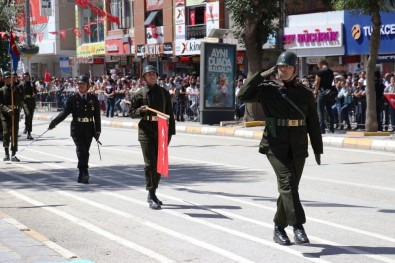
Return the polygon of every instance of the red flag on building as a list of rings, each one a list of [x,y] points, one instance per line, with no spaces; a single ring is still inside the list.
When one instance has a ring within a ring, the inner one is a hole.
[[[79,29],[78,28],[74,28],[73,31],[75,33],[76,37],[81,38],[81,33]]]
[[[157,167],[157,172],[167,177],[168,177],[168,129],[167,118],[163,117],[158,114],[158,146]]]
[[[44,33],[38,33],[38,37],[39,43],[41,43],[43,39]]]
[[[44,78],[44,82],[48,83],[51,82],[51,74],[49,73],[47,67],[45,73]]]
[[[61,40],[64,40],[66,36],[66,30],[60,30],[60,36]]]
[[[90,27],[89,25],[84,25],[83,28],[84,33],[89,35],[93,32],[91,32]]]
[[[388,94],[384,94],[384,95],[386,98],[390,103],[394,110],[395,108],[395,94],[393,93],[386,93]]]

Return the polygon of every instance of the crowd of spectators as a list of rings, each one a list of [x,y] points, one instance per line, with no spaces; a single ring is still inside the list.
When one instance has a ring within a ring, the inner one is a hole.
[[[123,117],[128,117],[130,100],[135,92],[143,87],[144,83],[139,77],[129,76],[124,76],[118,73],[112,73],[105,75],[98,77],[91,77],[90,81],[89,92],[97,95],[100,103],[101,110],[103,115],[110,118]],[[173,109],[177,121],[183,121],[187,120],[194,121],[199,121],[199,103],[200,99],[199,84],[199,77],[195,74],[185,75],[186,76],[176,75],[164,78],[158,77],[158,84],[169,91],[172,97]],[[35,79],[34,82],[38,91],[37,102],[39,106],[52,110],[62,111],[69,96],[77,91],[77,78],[70,78],[66,79],[53,77],[50,82],[45,82],[41,79]]]
[[[346,73],[340,74],[335,72],[332,85],[336,88],[337,94],[331,108],[334,118],[334,123],[333,130],[365,130],[365,125],[367,104],[366,103],[366,71],[361,71],[358,73]],[[378,131],[395,131],[395,110],[391,105],[384,95],[384,94],[389,93],[395,94],[395,73],[386,73],[383,75],[377,70],[374,75],[375,79],[374,81],[376,97],[376,107],[378,127]],[[312,76],[306,76],[301,79],[302,83],[313,90],[315,80],[315,76],[311,75]],[[326,116],[327,122],[329,118],[328,113]]]

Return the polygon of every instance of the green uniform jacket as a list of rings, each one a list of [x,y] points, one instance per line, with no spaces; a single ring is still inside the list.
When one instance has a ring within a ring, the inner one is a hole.
[[[156,113],[150,112],[141,112],[140,107],[144,105],[164,113],[170,116],[170,118],[168,121],[169,126],[168,133],[169,138],[176,133],[175,127],[175,123],[172,106],[171,97],[168,91],[156,84],[153,87],[149,88],[145,86],[141,89],[135,92],[132,98],[131,103],[130,112],[130,117],[135,118],[140,118],[152,116],[156,116]],[[138,140],[141,141],[152,140],[156,140],[157,136],[157,127],[158,125],[156,121],[142,120],[141,119],[139,123],[139,131]]]
[[[258,102],[262,105],[264,112],[267,117],[273,117],[276,119],[283,119],[298,120],[303,119],[302,115],[284,99],[278,90],[280,87],[287,94],[288,98],[294,102],[302,111],[305,115],[306,126],[291,127],[283,126],[275,126],[276,130],[276,136],[272,136],[266,126],[260,146],[260,152],[272,154],[278,157],[304,158],[308,157],[308,133],[309,135],[314,154],[323,154],[323,146],[322,139],[318,117],[314,99],[312,92],[301,84],[295,81],[287,82],[281,82],[267,81],[261,76],[259,72],[249,78],[238,94],[239,99],[244,102]]]
[[[20,107],[22,106],[23,102],[23,93],[19,85],[20,84],[14,84],[12,88],[8,85],[4,85],[0,90],[0,105],[1,119],[5,120],[7,115],[9,115],[8,112],[12,110],[11,106],[13,103],[14,107],[18,107],[17,111],[19,115]],[[11,95],[11,89],[13,92],[13,102],[12,104]]]

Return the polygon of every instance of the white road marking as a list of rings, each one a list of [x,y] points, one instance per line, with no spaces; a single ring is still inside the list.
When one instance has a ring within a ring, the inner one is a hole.
[[[166,263],[175,262],[175,261],[168,258],[162,255],[157,253],[154,251],[144,247],[123,238],[115,235],[92,224],[85,220],[81,219],[55,208],[51,207],[46,207],[46,204],[40,202],[27,196],[20,193],[14,190],[8,190],[7,192],[24,201],[48,211],[70,221],[73,223],[83,227],[93,232],[103,236],[120,244],[124,246],[132,249],[140,253],[145,255],[150,258]],[[33,181],[29,180],[33,183]]]

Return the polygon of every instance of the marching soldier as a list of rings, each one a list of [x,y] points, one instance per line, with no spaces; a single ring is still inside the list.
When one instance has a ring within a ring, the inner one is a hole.
[[[151,65],[148,65],[144,67],[142,74],[142,79],[146,80],[146,85],[135,93],[131,101],[130,114],[131,118],[141,118],[139,125],[138,139],[142,149],[145,165],[144,171],[145,171],[146,190],[149,192],[147,200],[151,209],[161,209],[162,202],[156,197],[156,190],[158,187],[161,176],[157,171],[158,139],[158,126],[156,114],[151,112],[147,111],[146,106],[147,106],[170,116],[168,122],[169,126],[168,133],[168,141],[170,144],[171,136],[175,134],[175,123],[172,106],[171,98],[169,92],[164,88],[160,87],[157,83],[158,73],[155,67]]]
[[[5,156],[3,161],[10,161],[17,162],[21,161],[17,158],[16,153],[18,150],[18,139],[19,121],[20,111],[23,101],[23,95],[22,90],[18,86],[17,77],[16,73],[12,74],[7,70],[4,74],[5,84],[0,90],[0,116],[2,124],[3,130],[3,146],[5,150]],[[10,143],[11,145],[11,160],[9,151]]]
[[[88,184],[90,177],[88,171],[89,151],[93,137],[98,141],[100,136],[101,130],[100,105],[97,96],[88,92],[89,80],[89,76],[85,75],[81,75],[78,79],[78,92],[68,98],[64,111],[52,120],[48,129],[50,130],[56,127],[56,125],[63,121],[69,114],[72,114],[73,119],[71,123],[71,136],[76,146],[78,161],[79,176],[77,182],[79,183]]]
[[[33,137],[31,136],[32,128],[33,115],[35,110],[36,102],[35,95],[36,97],[37,91],[35,85],[30,80],[30,76],[28,72],[25,72],[23,75],[24,80],[23,85],[23,89],[24,99],[23,108],[25,115],[25,125],[24,134],[28,133],[27,134],[27,139],[29,140],[33,140]]]
[[[262,105],[264,112],[267,117],[265,130],[260,145],[259,152],[266,155],[276,174],[279,194],[276,213],[274,217],[274,241],[282,245],[291,245],[290,241],[285,231],[286,226],[293,226],[295,244],[301,244],[310,243],[303,226],[307,220],[299,196],[298,189],[303,170],[308,153],[308,134],[309,136],[317,164],[321,165],[320,156],[323,152],[323,146],[319,122],[314,100],[313,93],[304,86],[296,81],[295,73],[297,60],[297,56],[291,52],[284,52],[278,57],[277,64],[278,80],[265,80],[277,69],[275,68],[263,73],[257,73],[250,78],[240,90],[238,96],[243,102],[258,102]]]

